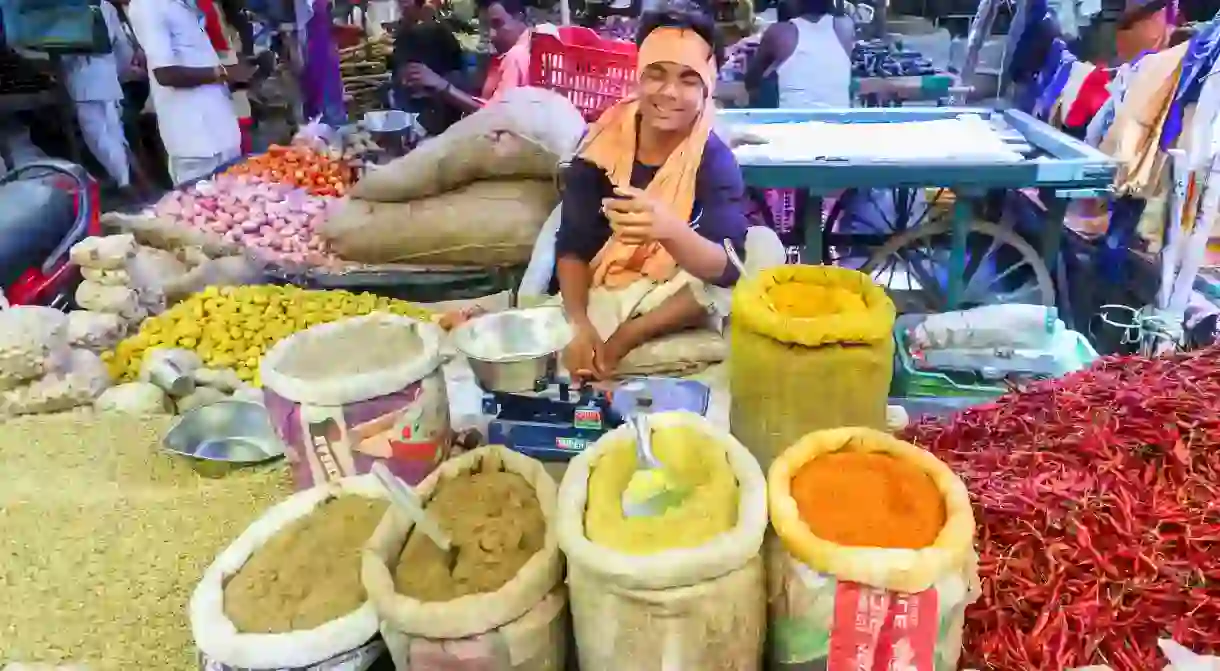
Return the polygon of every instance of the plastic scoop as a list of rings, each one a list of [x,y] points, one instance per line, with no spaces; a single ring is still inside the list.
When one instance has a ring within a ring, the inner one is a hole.
[[[735,250],[731,241],[727,239],[723,241],[723,247],[731,264],[738,270],[742,278],[748,277],[749,273],[742,260]],[[768,308],[773,312],[779,312],[771,299],[767,293],[763,292],[762,297]]]
[[[450,539],[430,515],[426,513],[419,499],[411,488],[406,485],[381,462],[375,462],[370,470],[378,479],[389,495],[391,501],[413,521],[417,528],[436,544],[442,551],[449,552],[452,546]]]
[[[651,448],[651,427],[646,413],[640,412],[628,419],[628,424],[634,429],[637,455],[637,467],[622,495],[622,505],[625,517],[636,517],[655,516],[663,513],[669,508],[681,503],[685,495],[669,478]],[[642,407],[650,407],[650,399],[640,399]]]

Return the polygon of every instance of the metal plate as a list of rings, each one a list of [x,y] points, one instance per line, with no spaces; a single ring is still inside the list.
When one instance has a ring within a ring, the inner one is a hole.
[[[198,408],[181,417],[167,434],[163,442],[166,449],[173,453],[200,461],[240,465],[256,463],[283,456],[284,449],[273,428],[267,410],[260,404],[246,401],[226,400]]]
[[[485,362],[505,363],[540,358],[562,350],[572,340],[573,332],[560,307],[542,307],[511,310],[483,315],[470,320],[453,331],[452,342],[457,349],[468,358]]]

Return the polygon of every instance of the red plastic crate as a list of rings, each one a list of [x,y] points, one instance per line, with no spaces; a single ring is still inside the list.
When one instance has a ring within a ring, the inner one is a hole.
[[[637,47],[633,43],[602,38],[593,30],[575,25],[558,28],[559,37],[535,32],[530,41],[531,53],[529,80],[531,86],[550,89],[564,94],[584,115],[587,120],[593,121],[607,108],[629,94],[636,83]]]

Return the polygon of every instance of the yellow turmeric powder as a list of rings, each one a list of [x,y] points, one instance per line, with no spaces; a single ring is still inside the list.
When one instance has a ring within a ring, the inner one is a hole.
[[[916,466],[884,453],[838,452],[813,459],[798,470],[791,482],[791,491],[801,517],[817,537],[842,545],[868,547],[919,549],[931,545],[946,522],[944,498],[929,475]]]
[[[638,465],[634,441],[625,438],[607,449],[594,464],[589,477],[585,524],[589,541],[624,553],[644,555],[671,549],[695,547],[732,528],[737,524],[738,487],[735,475],[723,450],[703,448],[707,437],[697,430],[680,425],[654,428],[652,447],[670,482],[686,493],[681,503],[656,516],[640,517],[625,517],[622,508],[622,495]]]
[[[796,282],[788,282],[776,285],[767,290],[767,295],[776,311],[788,317],[807,318],[838,314],[865,312],[867,307],[862,297],[859,293],[844,288]]]

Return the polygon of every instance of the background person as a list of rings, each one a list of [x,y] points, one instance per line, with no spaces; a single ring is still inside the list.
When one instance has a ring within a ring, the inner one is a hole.
[[[129,17],[137,39],[144,50],[150,73],[151,94],[172,180],[177,185],[210,175],[226,163],[241,156],[241,136],[230,98],[228,82],[248,82],[255,70],[250,65],[223,66],[203,27],[204,16],[191,0],[130,0]]]
[[[119,79],[118,55],[123,51],[119,46],[125,39],[121,20],[115,7],[106,1],[99,5],[111,46],[111,53],[64,57],[63,62],[66,87],[75,107],[84,142],[90,151],[122,191],[131,197],[131,164],[122,115],[123,92]]]
[[[748,65],[745,78],[747,88],[754,94],[764,89],[767,77],[775,77],[776,99],[760,101],[760,106],[788,109],[806,109],[820,107],[851,107],[851,53],[854,42],[854,26],[850,18],[839,16],[834,0],[787,0],[784,13],[794,15],[768,27],[761,38],[759,46]]]
[[[406,0],[401,3],[402,18],[396,32],[390,64],[394,79],[394,107],[410,112],[419,114],[419,123],[432,135],[439,134],[462,117],[464,109],[447,103],[443,98],[417,86],[408,86],[408,66],[413,63],[421,64],[448,82],[459,86],[464,80],[465,61],[461,45],[452,31],[437,19],[435,10],[423,0]]]
[[[610,378],[625,354],[654,338],[705,324],[714,305],[708,286],[729,287],[739,278],[725,250],[726,240],[741,254],[747,230],[743,177],[730,148],[711,131],[716,70],[714,23],[703,14],[673,11],[644,16],[639,33],[638,94],[609,108],[589,130],[566,174],[561,224],[556,239],[557,273],[564,311],[576,328],[576,336],[564,353],[565,366],[574,378]]]
[[[141,119],[147,106],[150,94],[146,58],[139,45],[127,14],[127,0],[109,0],[120,20],[121,38],[113,43],[120,85],[123,93],[122,110],[123,124],[130,151],[132,176],[137,188],[143,191],[151,190],[151,181],[148,175],[155,174],[153,167],[160,163],[149,152],[144,141]]]
[[[305,117],[309,119],[320,117],[322,121],[333,126],[341,126],[346,120],[346,115],[338,46],[333,33],[334,21],[331,12],[330,0],[295,0],[297,32],[301,35],[302,72],[298,78]]]
[[[496,55],[488,69],[481,90],[481,100],[474,98],[422,62],[411,62],[405,68],[403,81],[408,88],[426,93],[467,114],[480,108],[486,102],[495,101],[511,88],[528,86],[529,79],[530,47],[529,42],[530,30],[526,21],[525,6],[518,0],[479,0],[481,26],[485,28]]]

